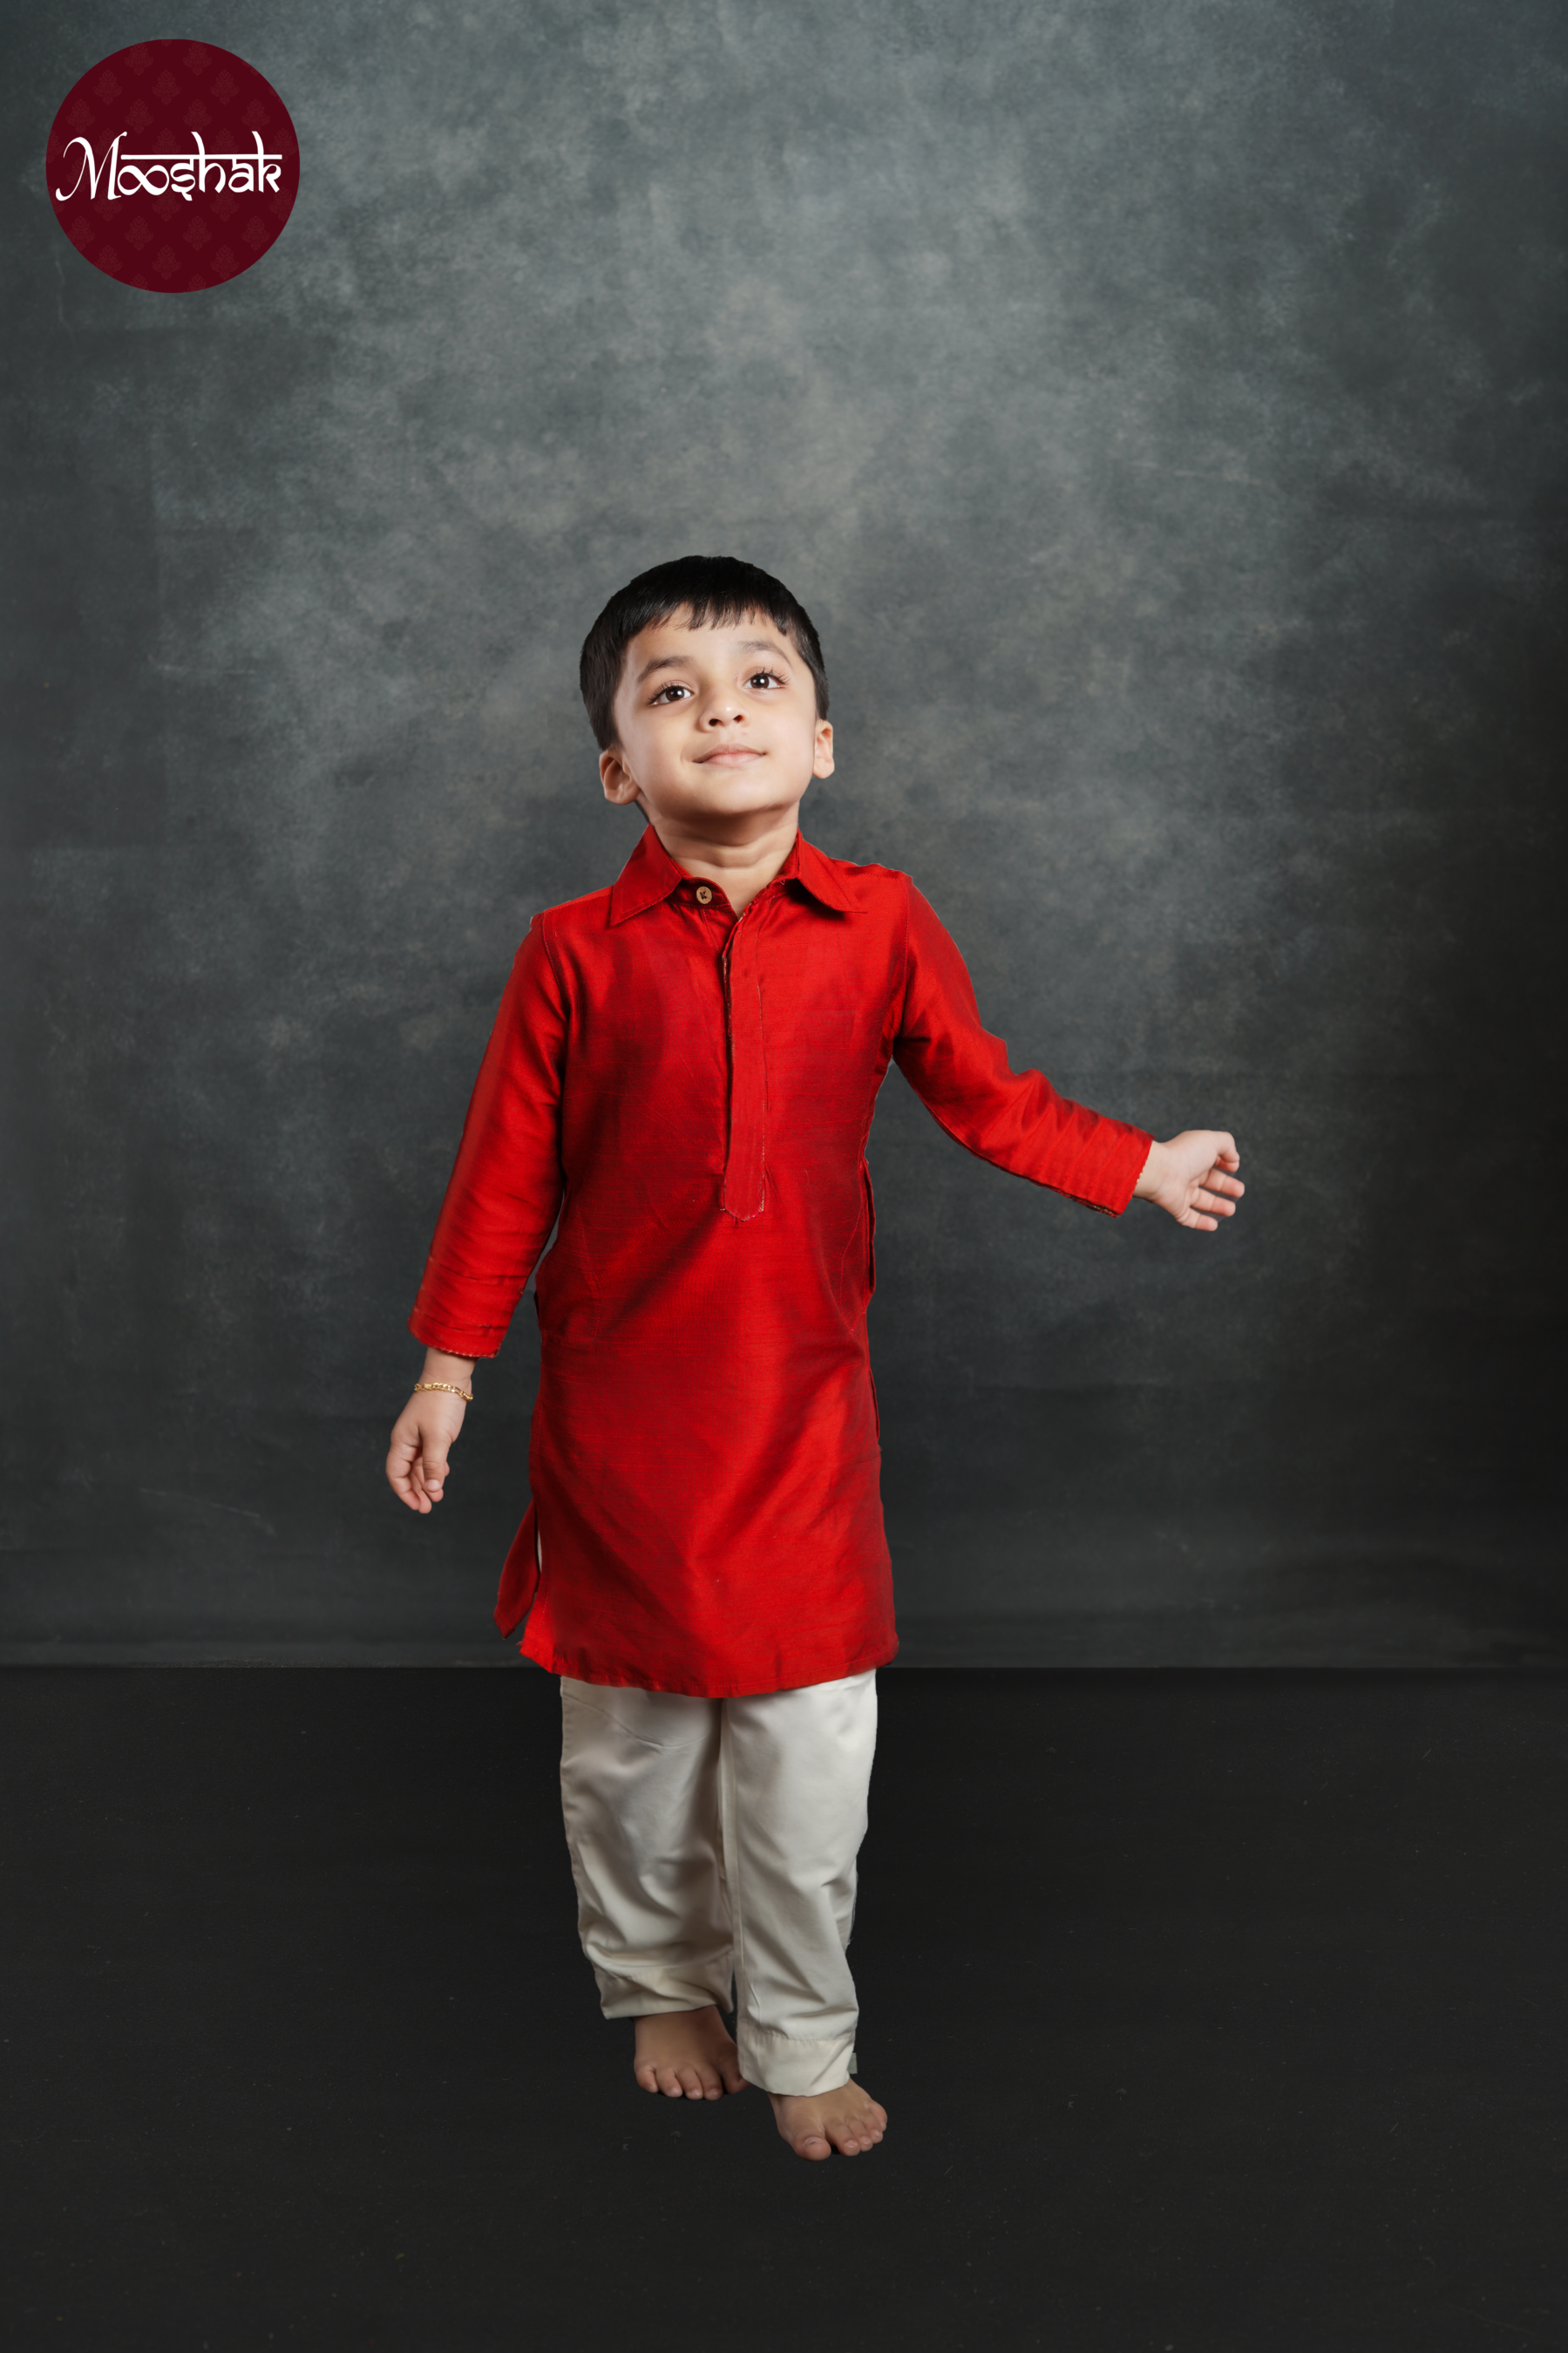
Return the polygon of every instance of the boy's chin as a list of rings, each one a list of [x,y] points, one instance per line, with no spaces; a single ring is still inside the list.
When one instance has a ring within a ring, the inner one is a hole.
[[[700,786],[695,797],[698,805],[709,809],[766,807],[774,805],[780,797],[776,779],[748,777],[720,780]]]
[[[686,804],[692,815],[710,816],[763,814],[772,811],[782,812],[799,801],[805,788],[798,794],[777,773],[763,769],[754,774],[731,771],[720,777],[698,781]]]

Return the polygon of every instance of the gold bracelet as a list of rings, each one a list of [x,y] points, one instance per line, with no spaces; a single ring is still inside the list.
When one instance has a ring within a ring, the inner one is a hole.
[[[433,1390],[444,1391],[459,1396],[466,1403],[474,1401],[472,1390],[452,1383],[422,1381],[415,1385],[414,1394]]]

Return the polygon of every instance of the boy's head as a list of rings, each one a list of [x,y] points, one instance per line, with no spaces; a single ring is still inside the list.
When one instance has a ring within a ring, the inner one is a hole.
[[[753,614],[763,617],[788,638],[814,681],[816,717],[826,720],[828,711],[827,680],[817,632],[805,609],[783,584],[753,565],[725,556],[688,556],[658,565],[637,575],[610,598],[584,639],[580,662],[580,691],[600,751],[612,749],[620,738],[616,705],[626,667],[626,652],[633,639],[650,626],[680,616],[694,628],[740,621]]]
[[[601,749],[600,774],[606,798],[619,806],[637,805],[660,830],[668,846],[692,826],[710,839],[746,841],[787,820],[813,778],[832,774],[832,730],[826,720],[827,690],[819,641],[807,614],[782,584],[752,565],[727,557],[686,557],[641,574],[610,600],[584,643],[581,690]]]

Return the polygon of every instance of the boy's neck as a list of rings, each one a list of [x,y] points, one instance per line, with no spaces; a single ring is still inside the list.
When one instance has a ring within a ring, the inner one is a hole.
[[[793,807],[779,820],[748,841],[719,839],[698,827],[686,827],[668,818],[649,819],[666,852],[687,873],[717,885],[738,914],[779,872],[795,846],[798,831],[796,810]]]

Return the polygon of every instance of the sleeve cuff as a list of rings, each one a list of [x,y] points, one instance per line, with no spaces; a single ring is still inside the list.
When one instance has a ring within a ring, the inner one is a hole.
[[[492,1327],[465,1331],[458,1327],[440,1324],[416,1311],[408,1319],[407,1327],[416,1340],[441,1352],[476,1360],[489,1360],[498,1356],[505,1335]]]

